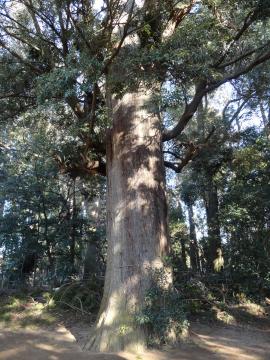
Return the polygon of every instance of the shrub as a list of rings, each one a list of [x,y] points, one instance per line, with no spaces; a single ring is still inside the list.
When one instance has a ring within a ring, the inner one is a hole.
[[[139,325],[144,327],[147,333],[148,345],[151,346],[158,346],[177,342],[186,335],[189,326],[184,309],[184,306],[179,292],[173,287],[167,283],[166,275],[162,270],[153,274],[153,284],[145,296],[145,305],[141,312],[136,315],[136,320]]]

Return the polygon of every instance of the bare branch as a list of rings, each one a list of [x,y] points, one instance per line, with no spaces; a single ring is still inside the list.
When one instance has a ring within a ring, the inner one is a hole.
[[[178,154],[174,152],[167,150],[162,152],[164,153],[162,154],[168,154],[173,156],[178,159],[181,159],[181,156]]]
[[[179,170],[179,165],[168,161],[164,161],[164,163],[165,167],[169,168],[173,170],[177,173],[181,172]]]

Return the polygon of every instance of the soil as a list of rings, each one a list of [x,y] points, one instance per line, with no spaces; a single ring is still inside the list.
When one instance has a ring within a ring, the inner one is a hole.
[[[263,360],[270,359],[270,322],[266,313],[262,314],[253,314],[247,311],[245,312],[251,316],[253,320],[247,319],[226,324],[217,322],[212,324],[199,322],[195,322],[191,324],[190,336],[188,342],[173,350],[151,351],[140,355],[136,355],[124,353],[114,354],[96,354],[82,351],[82,345],[85,341],[89,328],[87,324],[74,322],[71,324],[65,324],[61,321],[52,324],[37,322],[34,328],[24,327],[20,326],[14,327],[6,323],[5,326],[0,326],[0,360],[81,360],[86,359],[90,360],[94,359],[105,360],[174,360],[178,359],[185,360],[230,360],[234,359],[241,360]],[[239,314],[235,309],[231,309],[236,313]]]

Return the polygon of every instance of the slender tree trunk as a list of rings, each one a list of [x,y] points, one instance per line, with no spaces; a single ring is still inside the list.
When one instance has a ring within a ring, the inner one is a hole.
[[[91,239],[90,239],[87,244],[87,245],[84,262],[83,275],[83,280],[89,280],[93,275],[97,275],[99,272],[98,253],[97,248],[95,242]]]
[[[53,270],[54,264],[54,260],[51,251],[51,242],[48,235],[48,221],[47,212],[44,195],[43,191],[41,191],[41,198],[42,210],[44,218],[44,234],[43,234],[46,246],[46,252],[49,264],[49,270],[51,276]]]
[[[182,236],[180,239],[181,251],[181,263],[180,265],[185,272],[187,269],[187,262],[186,245],[186,238],[185,240]]]
[[[108,254],[104,293],[102,302],[96,325],[87,347],[92,350],[99,351],[141,350],[145,345],[145,331],[135,323],[135,314],[142,309],[146,292],[150,288],[152,279],[152,271],[163,267],[162,256],[166,254],[168,245],[167,240],[167,213],[164,178],[164,167],[162,157],[160,124],[157,116],[152,114],[147,111],[150,95],[141,90],[137,92],[125,95],[121,101],[115,102],[113,112],[113,127],[108,135],[107,148],[107,224]]]
[[[77,214],[76,195],[76,181],[74,178],[73,183],[73,187],[72,206],[71,204],[72,210],[71,208],[72,214],[71,220],[70,239],[70,259],[71,273],[72,275],[75,271],[75,257],[76,237],[76,228]]]
[[[209,270],[214,271],[213,264],[214,261],[217,257],[217,251],[221,246],[220,226],[219,222],[219,218],[218,199],[217,189],[213,181],[212,176],[209,176],[207,181],[206,198],[206,213],[207,217],[208,235],[208,252],[207,257]]]
[[[92,236],[88,239],[85,256],[84,262],[83,277],[84,280],[88,280],[92,275],[96,275],[99,273],[100,269],[98,258],[97,239],[93,233]],[[91,219],[93,224],[96,229],[99,227],[100,223],[101,201],[100,196],[95,197],[97,198],[92,199],[92,205],[87,197],[84,201],[85,205],[85,210],[87,214],[89,219]]]
[[[263,105],[261,101],[260,103],[260,110],[263,122],[264,130],[266,135],[269,137],[270,131],[270,102],[269,100],[268,107],[268,117],[266,113]]]
[[[193,207],[192,203],[188,202],[187,205],[188,211],[189,225],[190,245],[190,258],[191,266],[192,270],[196,271],[200,271],[200,263],[198,245],[196,233],[196,231],[194,219]]]
[[[4,210],[5,200],[2,198],[0,198],[0,218],[3,218],[4,214]]]

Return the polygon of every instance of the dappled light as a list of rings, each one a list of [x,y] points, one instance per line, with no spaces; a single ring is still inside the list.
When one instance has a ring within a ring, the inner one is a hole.
[[[250,330],[244,331],[234,327],[230,328],[219,329],[218,327],[209,328],[195,327],[194,334],[194,340],[196,344],[215,353],[218,359],[233,359],[254,360],[252,359],[261,360],[266,360],[270,351],[269,338],[269,331],[257,330]]]
[[[59,337],[56,332],[44,331],[39,331],[39,333],[33,332],[11,332],[0,329],[0,339],[1,343],[0,348],[0,360],[27,360],[31,359],[46,360],[65,360],[63,359],[71,360],[75,359],[82,360],[91,359],[110,360],[126,360],[125,357],[118,355],[99,355],[83,353],[75,343],[75,339],[66,331]]]
[[[112,252],[114,258],[107,263],[107,269],[103,302],[96,327],[96,336],[94,331],[86,347],[104,351],[108,349],[121,350],[125,348],[140,351],[145,347],[143,332],[135,322],[135,316],[142,306],[145,290],[151,282],[151,270],[163,266],[161,256],[165,253],[167,240],[166,225],[162,217],[166,212],[163,175],[159,175],[159,170],[163,172],[159,139],[161,135],[159,130],[158,119],[145,108],[146,101],[150,99],[150,95],[142,88],[139,93],[126,95],[118,103],[114,115],[115,130],[111,131],[107,157],[108,161],[107,167],[111,169],[111,175],[108,179],[107,189],[108,193],[108,218],[107,229],[110,239],[108,246],[108,253]],[[155,220],[156,204],[161,204],[157,220]],[[153,228],[149,228],[149,223],[152,223]],[[117,337],[121,339],[117,345]]]
[[[235,1],[106,0],[1,0],[0,5],[0,354],[0,360],[79,359],[152,360],[180,359],[261,360],[269,358],[270,256],[270,64],[270,0]]]

